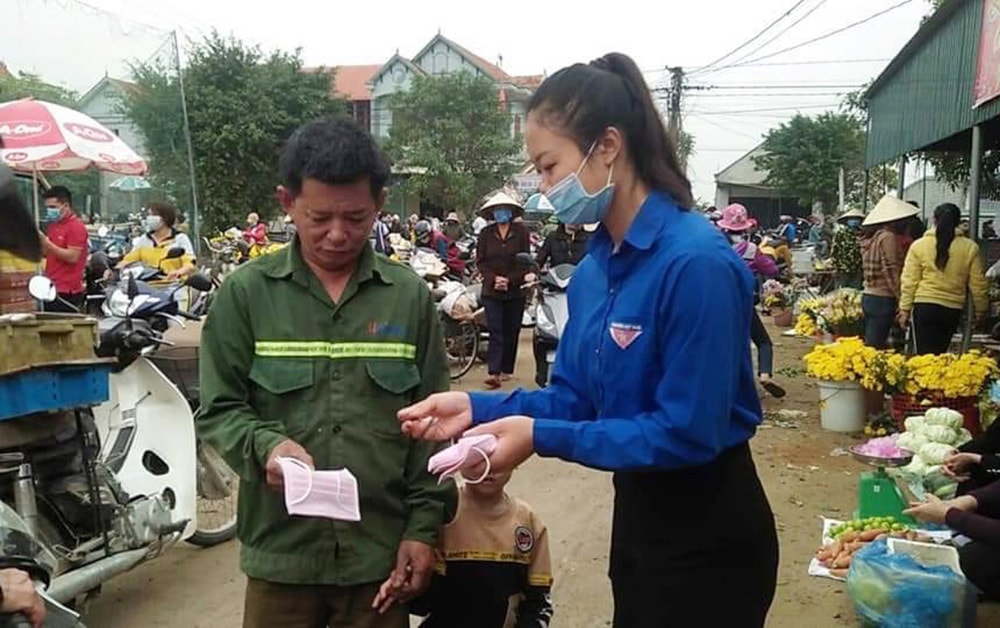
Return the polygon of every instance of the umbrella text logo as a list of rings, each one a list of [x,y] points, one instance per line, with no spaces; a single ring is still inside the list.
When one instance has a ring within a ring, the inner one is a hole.
[[[98,142],[112,142],[114,138],[108,133],[101,129],[77,123],[65,123],[64,128],[71,133],[86,140]]]
[[[45,135],[51,128],[49,124],[45,122],[35,121],[13,121],[15,122],[0,123],[0,136],[15,139],[25,139]]]
[[[13,163],[24,161],[28,158],[27,154],[23,152],[9,152],[4,155],[4,160]]]

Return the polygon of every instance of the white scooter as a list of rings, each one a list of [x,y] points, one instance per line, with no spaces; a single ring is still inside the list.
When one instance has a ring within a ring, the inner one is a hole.
[[[49,465],[48,475],[56,477],[47,448],[28,443],[17,453],[2,454],[18,471],[14,505],[50,561],[51,582],[45,592],[58,602],[71,603],[99,589],[101,584],[145,561],[153,559],[182,539],[205,546],[234,536],[235,513],[220,527],[205,530],[199,542],[201,496],[223,492],[234,495],[235,476],[208,447],[204,456],[196,440],[192,410],[184,395],[148,358],[155,348],[166,343],[159,328],[176,316],[176,304],[171,295],[140,287],[130,278],[127,290],[116,291],[105,305],[111,315],[99,321],[100,343],[98,355],[116,360],[110,383],[110,399],[94,408],[77,408],[63,414],[74,416],[80,445],[69,450],[71,465],[82,456],[84,473],[55,481],[32,481],[33,463]],[[33,277],[29,290],[36,299],[47,303],[57,299],[52,282],[43,277]],[[69,495],[53,495],[52,485],[76,487]]]

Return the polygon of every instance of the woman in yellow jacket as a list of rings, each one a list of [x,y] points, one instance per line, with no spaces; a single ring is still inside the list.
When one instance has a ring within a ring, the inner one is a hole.
[[[973,241],[955,233],[961,219],[959,207],[947,202],[934,209],[935,230],[929,231],[909,248],[902,273],[899,321],[904,330],[912,318],[914,336],[917,354],[938,354],[947,352],[953,336],[957,330],[967,294],[971,293],[975,319],[980,319],[988,313],[988,284],[984,273],[978,245]]]

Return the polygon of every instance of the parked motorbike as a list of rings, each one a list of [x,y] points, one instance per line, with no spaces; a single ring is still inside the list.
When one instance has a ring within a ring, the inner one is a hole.
[[[235,532],[235,507],[223,525],[202,516],[201,509],[216,510],[220,501],[234,506],[236,476],[215,453],[196,441],[191,406],[175,385],[149,359],[157,347],[169,344],[162,331],[188,314],[180,311],[171,290],[157,290],[129,276],[104,305],[108,316],[100,320],[98,355],[113,361],[109,400],[99,405],[16,419],[22,426],[23,441],[0,451],[9,467],[0,469],[0,498],[13,505],[44,555],[51,557],[52,580],[46,592],[55,600],[68,604],[99,589],[103,582],[158,556],[181,539],[205,546],[231,538]],[[28,290],[41,302],[56,300],[55,286],[45,277],[33,277]],[[200,290],[208,287],[195,275],[188,282]],[[13,474],[15,481],[3,483]]]
[[[479,352],[480,330],[474,318],[479,302],[462,281],[448,278],[449,270],[433,249],[417,248],[411,252],[408,262],[412,269],[429,284],[436,301],[445,341],[451,380],[458,380],[470,371]]]
[[[15,569],[25,572],[43,591],[51,582],[52,571],[56,563],[55,557],[37,542],[30,530],[27,522],[12,508],[0,501],[0,569]],[[77,613],[57,603],[43,594],[42,597],[45,604],[45,627],[50,628],[85,628]],[[0,628],[31,628],[32,624],[22,613],[0,615]],[[17,464],[20,460],[7,454],[0,454],[0,464]]]
[[[532,343],[536,366],[535,382],[540,387],[545,387],[550,380],[551,368],[554,363],[557,347],[569,319],[567,289],[577,266],[570,264],[560,264],[550,268],[539,277],[534,287],[536,291],[535,325],[532,336]],[[520,265],[539,271],[536,263],[530,255],[519,254],[516,259]]]

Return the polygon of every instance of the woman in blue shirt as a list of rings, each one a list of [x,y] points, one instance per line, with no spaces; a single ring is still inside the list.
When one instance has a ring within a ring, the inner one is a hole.
[[[615,498],[610,564],[617,628],[715,626],[762,627],[775,590],[778,550],[773,516],[747,446],[762,418],[748,344],[754,281],[745,265],[709,223],[693,212],[691,190],[641,73],[631,58],[613,53],[591,63],[571,65],[548,78],[530,101],[525,138],[530,155],[542,177],[541,196],[529,200],[529,207],[551,208],[562,223],[602,223],[569,287],[570,318],[559,347],[550,387],[542,390],[505,393],[441,393],[400,412],[404,433],[443,441],[468,431],[496,434],[499,444],[490,459],[494,469],[511,469],[535,453],[614,472]]]

